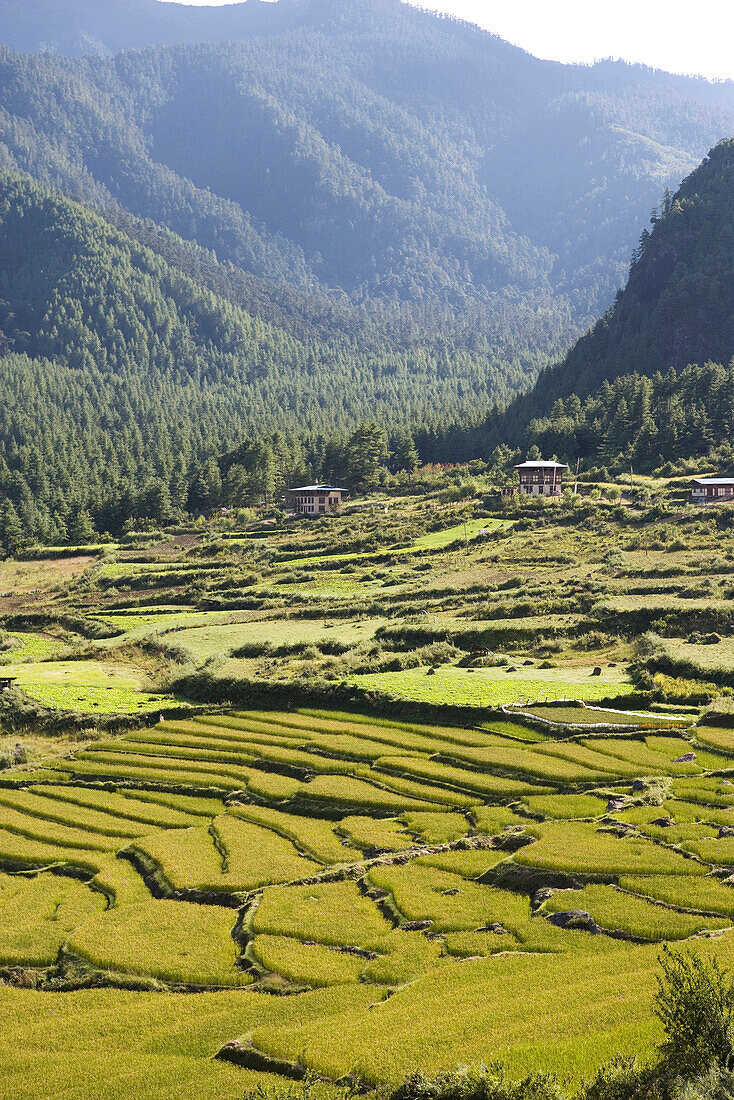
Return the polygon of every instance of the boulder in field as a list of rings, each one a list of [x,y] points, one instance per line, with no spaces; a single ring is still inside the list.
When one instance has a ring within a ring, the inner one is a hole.
[[[591,915],[585,911],[576,909],[550,914],[548,917],[549,922],[560,928],[575,930],[587,930],[591,932],[596,933],[600,931],[599,927]]]

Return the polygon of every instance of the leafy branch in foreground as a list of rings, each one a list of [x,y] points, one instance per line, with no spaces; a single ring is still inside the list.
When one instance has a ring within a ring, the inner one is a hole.
[[[661,1060],[674,1075],[691,1077],[703,1073],[715,1064],[727,1070],[731,1068],[733,1051],[734,999],[734,981],[715,958],[707,960],[691,951],[675,952],[666,945],[660,958],[662,974],[658,978],[658,991],[655,998],[655,1011],[663,1027],[665,1039],[660,1048]]]

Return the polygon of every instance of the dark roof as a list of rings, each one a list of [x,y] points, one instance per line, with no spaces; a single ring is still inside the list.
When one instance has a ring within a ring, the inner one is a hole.
[[[336,492],[347,493],[348,489],[327,485],[308,485],[310,486],[305,486],[288,489],[287,491],[292,493],[303,492]]]

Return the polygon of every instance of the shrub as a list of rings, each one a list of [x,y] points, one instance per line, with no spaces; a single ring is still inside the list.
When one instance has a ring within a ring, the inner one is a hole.
[[[714,1065],[729,1069],[733,1057],[732,1040],[734,1036],[734,982],[728,972],[723,970],[716,958],[707,960],[689,951],[677,952],[665,946],[659,960],[662,972],[658,979],[658,991],[655,998],[655,1011],[663,1026],[665,1039],[660,1048],[662,1060],[674,1075],[691,1077],[704,1073]]]
[[[580,1093],[579,1100],[632,1100],[638,1096],[649,1095],[645,1086],[650,1084],[652,1071],[641,1069],[636,1060],[618,1056],[600,1067],[595,1077],[585,1084]]]
[[[494,1065],[487,1068],[464,1068],[430,1077],[423,1074],[412,1074],[389,1094],[388,1100],[559,1100],[561,1093],[555,1077],[543,1074],[532,1074],[518,1081],[509,1080],[501,1066]]]

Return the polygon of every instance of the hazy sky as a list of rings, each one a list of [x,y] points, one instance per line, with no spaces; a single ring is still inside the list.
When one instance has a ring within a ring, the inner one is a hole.
[[[600,0],[442,0],[425,0],[419,6],[450,13],[481,25],[540,57],[564,61],[591,61],[603,57],[620,57],[677,72],[698,73],[717,78],[734,78],[734,3],[730,0],[698,0],[692,5],[669,0],[617,0],[614,4]],[[232,0],[182,0],[186,3],[218,4]]]

